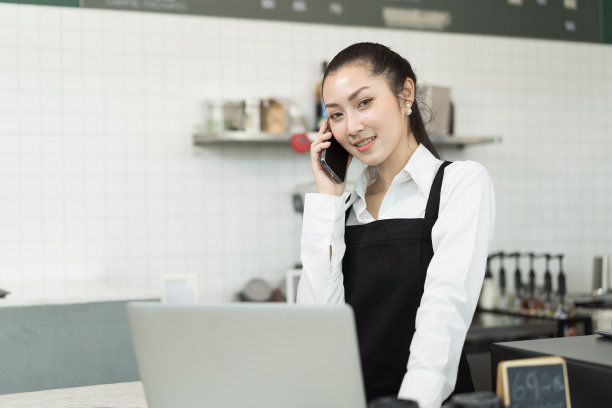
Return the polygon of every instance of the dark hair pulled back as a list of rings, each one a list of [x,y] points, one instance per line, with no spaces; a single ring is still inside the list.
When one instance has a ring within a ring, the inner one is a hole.
[[[338,53],[327,66],[324,74],[322,83],[324,84],[327,76],[334,73],[344,66],[351,64],[363,64],[368,66],[372,75],[384,77],[393,93],[398,97],[403,90],[406,78],[410,78],[414,83],[416,96],[417,90],[417,81],[416,76],[409,62],[404,58],[386,46],[377,43],[364,42],[351,45]],[[416,98],[411,106],[412,112],[409,118],[409,125],[417,142],[424,145],[436,158],[441,158],[428,136]]]

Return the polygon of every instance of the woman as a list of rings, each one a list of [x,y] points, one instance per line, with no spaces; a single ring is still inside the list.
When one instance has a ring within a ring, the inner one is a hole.
[[[417,400],[421,407],[438,407],[453,392],[473,391],[468,364],[461,349],[474,312],[483,280],[487,254],[494,230],[494,195],[491,181],[484,167],[472,161],[442,162],[427,135],[416,98],[417,80],[409,62],[387,47],[371,43],[357,43],[343,50],[330,62],[324,75],[322,90],[332,132],[323,125],[311,146],[311,166],[318,193],[306,195],[302,237],[302,256],[303,270],[298,289],[298,302],[305,304],[348,303],[354,308],[367,401],[383,395],[396,395],[400,398]],[[323,170],[319,161],[321,150],[329,146],[332,133],[343,147],[352,155],[367,165],[346,202],[342,197],[346,183],[336,184]]]

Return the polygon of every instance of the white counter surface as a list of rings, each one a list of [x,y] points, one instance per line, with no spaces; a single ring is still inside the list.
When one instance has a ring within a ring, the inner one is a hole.
[[[139,284],[126,282],[115,282],[96,279],[74,279],[63,281],[29,281],[25,282],[9,281],[3,281],[0,287],[11,292],[6,298],[0,299],[0,307],[27,306],[58,304],[68,304],[126,300],[141,299],[159,299],[161,295],[161,285],[153,287],[143,287]]]
[[[147,408],[142,382],[129,382],[125,383],[108,384],[82,387],[59,389],[13,394],[0,395],[0,408],[30,408],[34,407],[55,408]]]

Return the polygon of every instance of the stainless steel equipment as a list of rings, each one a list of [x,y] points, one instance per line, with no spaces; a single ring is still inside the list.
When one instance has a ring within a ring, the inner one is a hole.
[[[593,273],[593,289],[594,295],[601,295],[605,294],[609,291],[610,287],[609,280],[609,259],[607,255],[597,256],[594,258]]]

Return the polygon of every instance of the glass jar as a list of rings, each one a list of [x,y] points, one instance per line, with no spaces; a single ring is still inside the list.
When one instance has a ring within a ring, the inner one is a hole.
[[[225,124],[224,115],[223,102],[217,101],[208,101],[204,103],[203,114],[204,112],[204,132],[221,132],[225,130]]]

